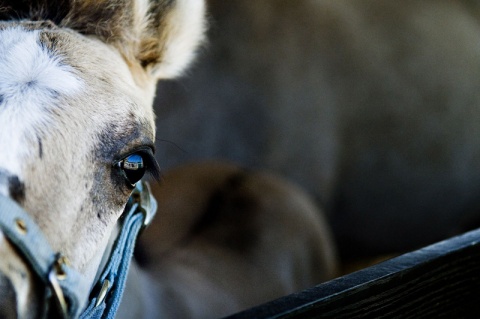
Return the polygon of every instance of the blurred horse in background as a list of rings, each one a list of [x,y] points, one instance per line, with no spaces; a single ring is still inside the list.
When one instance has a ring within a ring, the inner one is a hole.
[[[272,174],[245,169],[229,163],[212,161],[179,166],[165,173],[162,185],[151,188],[159,204],[158,217],[139,239],[139,249],[136,256],[141,268],[131,274],[130,285],[139,289],[129,289],[125,299],[130,301],[123,311],[127,314],[130,306],[148,299],[162,316],[157,318],[214,318],[234,313],[288,294],[300,291],[333,278],[338,272],[335,247],[328,224],[312,198],[296,185]],[[148,277],[152,288],[145,293],[138,284],[140,271]],[[156,313],[146,307],[145,313]]]
[[[391,0],[298,0],[227,1],[209,0],[208,5],[211,23],[208,49],[183,81],[161,83],[155,107],[157,115],[159,158],[166,168],[182,163],[207,158],[227,159],[251,168],[267,169],[295,181],[307,190],[326,211],[342,256],[345,260],[413,249],[480,225],[480,7],[478,1],[456,0],[399,1]]]

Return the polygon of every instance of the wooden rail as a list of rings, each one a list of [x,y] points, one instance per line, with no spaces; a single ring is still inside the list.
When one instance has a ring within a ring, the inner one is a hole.
[[[475,230],[453,238],[395,258],[382,263],[333,280],[302,292],[284,297],[228,317],[228,319],[281,318],[413,318],[480,318],[480,230]]]

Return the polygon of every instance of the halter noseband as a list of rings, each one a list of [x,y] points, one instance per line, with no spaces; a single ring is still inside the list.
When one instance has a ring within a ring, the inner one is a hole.
[[[146,182],[138,182],[127,204],[123,215],[120,220],[122,226],[107,263],[86,305],[79,292],[90,290],[89,283],[84,280],[83,276],[69,266],[67,260],[60,254],[53,251],[40,229],[24,210],[10,198],[0,195],[0,229],[26,260],[32,269],[45,285],[45,302],[44,317],[53,311],[52,301],[55,301],[59,312],[65,318],[95,319],[100,318],[114,318],[115,314],[118,309],[125,285],[128,271],[136,239],[141,230],[149,224],[156,213],[157,203],[151,194]]]

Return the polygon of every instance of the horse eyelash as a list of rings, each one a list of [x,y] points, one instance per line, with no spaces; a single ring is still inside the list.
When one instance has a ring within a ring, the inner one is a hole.
[[[140,149],[137,153],[141,154],[145,162],[146,166],[146,173],[148,173],[156,182],[160,182],[161,178],[161,170],[159,165],[157,161],[154,156],[152,149],[148,148],[146,149]]]

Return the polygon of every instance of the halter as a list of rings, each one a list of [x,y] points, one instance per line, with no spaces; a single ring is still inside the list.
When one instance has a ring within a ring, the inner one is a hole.
[[[142,229],[150,223],[156,213],[157,203],[151,194],[147,182],[138,182],[127,204],[124,212],[120,220],[122,226],[104,270],[96,283],[87,304],[78,293],[90,288],[83,276],[68,265],[67,259],[60,254],[53,251],[40,229],[24,210],[13,200],[0,194],[0,229],[10,241],[19,251],[45,286],[45,307],[43,311],[43,318],[47,316],[57,309],[64,318],[98,319],[113,318],[120,304],[136,239]]]

